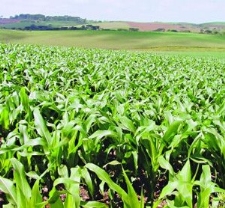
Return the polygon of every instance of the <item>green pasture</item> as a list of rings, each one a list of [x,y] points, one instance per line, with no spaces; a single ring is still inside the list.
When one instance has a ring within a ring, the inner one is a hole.
[[[173,51],[177,52],[212,53],[217,53],[224,54],[225,50],[225,35],[211,35],[207,34],[185,33],[177,33],[167,32],[163,33],[157,32],[141,32],[119,31],[28,31],[6,30],[0,30],[0,42],[5,43],[10,43],[31,44],[53,46],[69,46],[87,48],[115,49],[118,50],[131,50],[154,51],[164,51],[169,52]]]

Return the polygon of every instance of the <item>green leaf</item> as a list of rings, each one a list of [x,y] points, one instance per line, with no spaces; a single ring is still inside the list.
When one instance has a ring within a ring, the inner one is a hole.
[[[121,123],[122,128],[123,128],[130,131],[134,133],[136,129],[132,121],[133,120],[131,120],[128,118],[124,116],[120,117],[119,118],[119,119]]]
[[[170,163],[162,156],[161,155],[158,159],[158,161],[161,167],[169,171],[169,173],[173,175],[174,173],[174,171]]]
[[[31,194],[31,207],[35,207],[36,208],[37,204],[41,203],[42,201],[42,197],[40,193],[39,186],[39,180],[36,180],[36,181],[32,189]]]
[[[103,166],[104,168],[108,165],[114,165],[112,166],[121,165],[121,162],[116,161],[118,160],[114,160],[110,162]]]
[[[60,165],[62,166],[58,167],[58,174],[63,178],[69,177],[68,176],[68,169],[66,165]]]
[[[81,172],[82,176],[84,179],[88,188],[89,192],[92,198],[94,195],[94,188],[91,176],[90,174],[85,167],[81,169]]]
[[[11,204],[3,205],[3,208],[15,208],[15,206],[14,205],[10,203]]]
[[[119,194],[121,198],[125,199],[127,198],[127,194],[126,193],[120,186],[113,182],[109,175],[102,169],[96,165],[91,163],[88,163],[84,166],[96,174],[99,178],[101,180],[107,183],[110,188],[111,189],[115,191]]]
[[[53,185],[56,186],[60,184],[64,184],[69,186],[73,184],[79,184],[79,181],[74,181],[73,179],[69,178],[58,178],[54,181]]]
[[[31,118],[31,112],[30,107],[28,94],[27,96],[26,92],[26,88],[24,87],[22,87],[19,94],[20,96],[21,102],[24,108],[24,110],[27,114],[28,112],[29,118]]]
[[[95,114],[91,114],[86,120],[84,125],[86,132],[89,132],[90,129],[92,124],[96,121],[96,115]]]
[[[56,189],[54,186],[53,188],[49,193],[49,197],[48,202],[49,204],[53,204],[56,203],[60,196],[60,194]],[[56,185],[58,184],[57,182]]]
[[[123,173],[127,187],[128,192],[126,200],[123,202],[125,203],[127,208],[129,207],[131,208],[133,207],[140,208],[144,208],[144,206],[142,207],[141,204],[142,204],[141,201],[139,201],[136,193],[130,181],[127,176],[126,172],[125,172],[123,168]]]
[[[182,169],[179,173],[178,176],[181,181],[186,182],[191,182],[191,169],[190,162],[188,159],[187,161]]]
[[[59,197],[54,203],[50,203],[50,207],[53,208],[64,208],[64,206],[62,201]]]
[[[24,194],[23,192],[18,185],[17,187],[16,185],[17,200],[17,206],[20,207],[29,207],[29,198],[25,196],[25,192]]]
[[[168,128],[164,135],[162,139],[164,140],[162,141],[166,141],[167,144],[170,144],[171,143],[171,139],[173,139],[173,138],[177,133],[179,127],[182,123],[184,121],[174,121]]]
[[[18,161],[17,159],[13,158],[12,157],[11,162],[12,163],[14,170],[14,180],[16,184],[17,188],[18,186],[19,188],[26,198],[29,199],[31,196],[31,189],[27,181],[25,173],[23,164]]]
[[[203,165],[202,168],[202,174],[200,179],[202,183],[206,185],[206,187],[208,183],[211,182],[211,175],[210,166],[208,165]]]
[[[73,203],[75,204],[75,207],[80,207],[80,202],[81,200],[79,195],[80,187],[81,174],[80,171],[81,171],[79,167],[75,167],[77,168],[71,168],[71,174],[70,178],[57,178],[54,182],[53,184],[54,186],[55,187],[60,184],[64,184],[65,186],[65,188],[69,195],[70,195],[67,201],[68,204]],[[72,195],[72,199],[71,197]]]
[[[17,199],[16,190],[14,184],[11,180],[4,178],[0,176],[0,190],[6,194],[9,195],[9,196],[14,204],[16,205],[17,203]]]
[[[97,130],[96,132],[92,134],[89,138],[91,139],[96,138],[100,139],[104,137],[110,136],[114,136],[112,137],[116,136],[116,133],[110,130]]]
[[[163,189],[160,195],[160,199],[162,199],[166,196],[173,195],[174,193],[174,191],[177,187],[179,183],[178,181],[173,181],[175,182],[169,182]]]
[[[10,123],[9,116],[10,113],[8,108],[6,107],[4,107],[1,113],[0,118],[0,125],[2,125],[5,130],[8,130],[9,128]]]
[[[108,208],[108,206],[104,203],[99,202],[95,201],[88,201],[86,202],[81,202],[81,206],[84,208]]]
[[[78,203],[74,200],[76,199],[70,194],[67,194],[64,204],[64,207],[69,208],[79,208],[75,205]]]
[[[74,167],[76,168],[71,168],[71,173],[70,178],[74,180],[75,182],[76,183],[69,184],[66,186],[67,190],[71,193],[74,199],[75,203],[75,205],[77,208],[80,207],[81,198],[79,194],[80,190],[80,183],[82,175],[81,170],[81,168],[79,167]]]
[[[34,121],[36,128],[37,131],[39,135],[43,137],[46,141],[47,146],[51,148],[52,140],[51,136],[46,126],[46,124],[38,108],[35,108],[33,112],[34,116]]]

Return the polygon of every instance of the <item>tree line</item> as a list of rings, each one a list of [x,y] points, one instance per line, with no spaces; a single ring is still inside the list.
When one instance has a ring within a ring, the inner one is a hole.
[[[40,14],[18,14],[20,15],[11,16],[10,19],[17,20],[21,20],[21,21],[25,20],[30,21],[72,21],[77,23],[78,24],[84,24],[88,21],[87,20],[80,17],[75,17],[66,15],[64,16],[47,16]]]

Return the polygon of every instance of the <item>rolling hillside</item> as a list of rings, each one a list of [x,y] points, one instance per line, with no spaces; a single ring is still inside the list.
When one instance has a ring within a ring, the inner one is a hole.
[[[36,15],[25,14],[21,14],[13,17],[7,18],[0,18],[0,28],[11,29],[22,29],[22,30],[30,28],[43,30],[50,29],[48,30],[61,28],[62,29],[73,27],[73,29],[81,29],[88,25],[99,26],[99,29],[106,30],[124,30],[135,29],[141,31],[158,31],[163,32],[167,31],[180,32],[190,32],[213,33],[220,33],[225,31],[225,22],[220,22],[204,23],[200,24],[177,22],[173,23],[165,22],[135,22],[129,21],[131,22],[121,21],[97,21],[87,20],[79,17],[63,16],[46,16],[38,14]]]
[[[63,46],[70,47],[70,46],[86,48],[96,48],[121,50],[137,50],[160,51],[201,51],[205,52],[210,51],[216,51],[220,52],[225,51],[225,35],[202,34],[194,33],[189,33],[161,32],[141,32],[119,31],[86,31],[42,31],[34,31],[0,30],[0,42],[9,43],[34,44],[43,45]]]

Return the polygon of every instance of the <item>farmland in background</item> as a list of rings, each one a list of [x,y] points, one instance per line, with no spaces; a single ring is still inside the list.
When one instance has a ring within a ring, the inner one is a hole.
[[[219,33],[225,31],[225,22],[213,22],[197,24],[184,22],[140,22],[118,21],[102,21],[90,20],[84,19],[80,17],[66,16],[68,15],[62,16],[47,16],[40,14],[21,14],[6,18],[0,17],[0,28],[11,29],[23,29],[27,30],[29,28],[35,28],[32,26],[37,26],[41,30],[45,28],[44,30],[58,29],[64,27],[79,27],[84,26],[89,24],[97,26],[100,26],[100,29],[105,30],[128,30],[132,28],[138,29],[140,31],[166,31],[170,30],[178,32],[193,32],[197,33],[201,32],[206,33]]]
[[[0,203],[6,207],[55,207],[59,208],[98,207],[123,207],[127,208],[158,207],[224,207],[225,201],[225,121],[225,79],[224,75],[225,63],[224,58],[196,56],[189,56],[187,51],[181,55],[173,54],[126,51],[49,46],[10,44],[0,44],[0,199]],[[107,47],[126,49],[136,41],[131,49],[145,49],[140,47],[145,40],[151,47],[158,38],[158,47],[168,47],[189,48],[184,43],[184,38],[190,38],[191,49],[200,47],[212,50],[224,50],[224,36],[193,35],[185,36],[168,33],[164,40],[161,34],[155,33],[81,32],[23,32],[2,30],[1,41],[19,43],[31,43],[51,45],[72,45],[86,47],[85,40],[93,47],[103,47],[103,41],[109,41]]]
[[[26,31],[4,30],[0,30],[0,41],[6,43],[12,43],[33,44],[55,46],[72,46],[86,48],[100,48],[105,49],[128,50],[158,51],[174,51],[205,52],[221,52],[221,53],[225,51],[225,35],[201,34],[194,33],[154,32],[143,32],[121,31]]]

